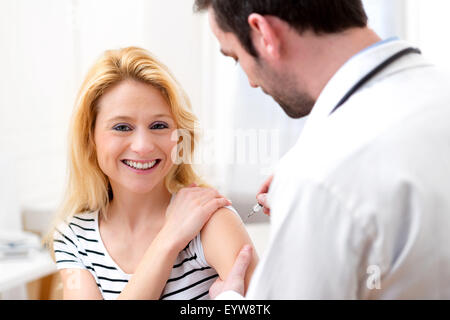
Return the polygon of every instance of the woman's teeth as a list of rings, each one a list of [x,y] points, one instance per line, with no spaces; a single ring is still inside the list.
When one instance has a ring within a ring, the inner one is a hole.
[[[155,160],[151,162],[144,163],[131,161],[129,160],[125,160],[124,163],[130,167],[140,170],[146,170],[152,168],[157,162],[157,160]]]

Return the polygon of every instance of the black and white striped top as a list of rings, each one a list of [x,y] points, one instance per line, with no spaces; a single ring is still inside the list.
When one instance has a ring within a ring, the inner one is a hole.
[[[99,233],[98,212],[77,214],[67,222],[60,225],[54,233],[54,252],[58,269],[73,268],[88,269],[93,276],[104,299],[116,299],[131,278],[132,274],[125,274],[110,256],[103,243]],[[194,300],[199,299],[209,299],[209,289],[213,282],[217,279],[218,275],[214,268],[208,265],[204,256],[200,233],[179,254],[173,267],[160,299]],[[229,207],[232,211],[238,214],[233,208]]]

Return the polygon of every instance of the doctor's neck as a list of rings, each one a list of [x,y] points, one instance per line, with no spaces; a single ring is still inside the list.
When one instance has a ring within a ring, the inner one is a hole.
[[[295,71],[300,79],[307,79],[308,85],[308,90],[312,97],[317,100],[320,94],[326,85],[336,72],[352,57],[364,49],[382,40],[372,29],[366,28],[351,28],[339,33],[318,35],[312,32],[304,32],[300,37],[302,41],[294,41],[290,42],[293,47],[289,49],[298,54],[292,56],[293,62],[290,66],[297,66]]]

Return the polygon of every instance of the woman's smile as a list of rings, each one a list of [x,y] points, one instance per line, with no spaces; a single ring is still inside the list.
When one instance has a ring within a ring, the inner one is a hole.
[[[125,159],[120,161],[129,169],[138,174],[148,174],[154,171],[158,166],[161,161],[161,159],[148,160],[135,160]]]

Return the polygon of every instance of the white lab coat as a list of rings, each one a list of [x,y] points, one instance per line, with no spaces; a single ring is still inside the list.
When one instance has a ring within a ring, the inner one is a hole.
[[[450,299],[450,78],[416,54],[407,55],[387,68],[351,97],[343,106],[330,116],[330,112],[347,91],[360,79],[384,60],[410,45],[405,42],[396,40],[371,48],[354,56],[334,75],[322,92],[295,147],[281,160],[270,188],[269,199],[272,214],[269,246],[254,273],[247,295],[251,299]],[[232,292],[227,292],[218,297],[224,299],[236,298]]]

